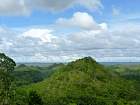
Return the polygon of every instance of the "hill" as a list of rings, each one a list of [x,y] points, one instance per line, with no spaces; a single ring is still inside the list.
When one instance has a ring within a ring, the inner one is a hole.
[[[42,81],[47,78],[57,69],[62,66],[64,65],[62,64],[54,64],[41,67],[42,66],[31,66],[23,64],[18,65],[15,69],[15,70],[12,74],[16,80],[16,85],[19,86],[28,85],[34,83],[36,83]]]
[[[18,90],[28,92],[32,90],[34,90],[38,92],[42,97],[46,105],[138,105],[140,104],[136,104],[139,100],[140,99],[139,94],[135,86],[133,81],[126,80],[119,76],[119,74],[113,71],[106,70],[106,68],[102,65],[98,63],[90,57],[85,57],[85,58],[74,61],[67,64],[58,69],[47,79],[39,83],[38,83],[21,88]]]

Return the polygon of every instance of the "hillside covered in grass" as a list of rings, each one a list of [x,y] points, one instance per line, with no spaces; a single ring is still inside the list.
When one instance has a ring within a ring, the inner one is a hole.
[[[85,57],[85,58],[74,61],[62,66],[56,70],[55,71],[50,77],[46,79],[41,82],[26,86],[18,89],[19,92],[23,91],[24,93],[26,92],[28,93],[33,90],[37,92],[42,98],[45,105],[140,105],[139,98],[140,100],[140,93],[137,88],[135,84],[135,81],[127,80],[124,78],[120,76],[120,74],[112,70],[109,70],[102,65],[98,63],[90,57]]]

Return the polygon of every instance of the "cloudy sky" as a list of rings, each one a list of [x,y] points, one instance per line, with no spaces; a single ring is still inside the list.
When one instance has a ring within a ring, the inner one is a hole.
[[[91,56],[97,60],[102,62],[107,61],[127,61],[125,62],[134,61],[140,61],[140,0],[0,0],[0,52],[3,52],[14,59],[17,62],[65,62],[73,60],[79,58],[87,56]]]

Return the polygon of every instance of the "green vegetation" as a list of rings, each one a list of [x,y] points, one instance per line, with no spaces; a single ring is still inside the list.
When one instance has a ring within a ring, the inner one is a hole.
[[[13,60],[3,54],[2,53],[1,59],[0,72],[0,83],[2,84],[0,88],[0,105],[140,105],[140,81],[139,77],[140,71],[140,65],[131,66],[127,65],[122,65],[104,66],[98,63],[90,57],[86,57],[69,63],[65,65],[63,64],[56,64],[44,67],[32,66],[28,66],[23,64],[19,65],[14,69],[15,64]],[[8,81],[2,81],[4,77]],[[3,56],[5,59],[7,60],[3,60]],[[4,99],[4,101],[1,100]]]
[[[30,91],[33,89],[37,91],[42,97],[46,105],[72,105],[70,104],[79,105],[127,105],[134,105],[138,104],[139,98],[140,100],[139,93],[140,93],[135,86],[135,82],[128,80],[125,79],[119,76],[119,73],[114,72],[109,70],[103,66],[99,64],[91,58],[88,57],[69,63],[58,70],[49,78],[39,83],[30,85],[23,88],[20,90]]]
[[[15,77],[16,81],[16,85],[19,86],[28,85],[30,84],[39,82],[47,78],[58,68],[64,65],[62,64],[55,64],[51,65],[48,67],[49,66],[44,67],[32,66],[27,66],[23,64],[18,65],[15,69],[15,71],[11,74]]]
[[[14,61],[10,58],[5,55],[6,54],[0,53],[0,105],[9,105],[15,102],[13,102],[14,96],[14,89],[12,89],[13,87],[13,79],[11,75],[11,72],[13,72],[14,68],[16,65]]]
[[[119,73],[120,75],[121,76],[127,79],[131,80],[135,80],[140,82],[140,65],[113,65],[108,68],[111,70],[113,70]]]
[[[29,95],[28,100],[29,105],[43,105],[43,102],[41,98],[36,92],[37,91],[30,91]]]

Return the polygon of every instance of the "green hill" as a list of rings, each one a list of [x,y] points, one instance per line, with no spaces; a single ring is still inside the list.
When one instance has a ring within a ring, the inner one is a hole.
[[[15,70],[12,74],[16,80],[16,85],[19,86],[28,85],[34,83],[36,83],[42,81],[47,78],[52,74],[53,74],[54,71],[60,67],[64,65],[62,64],[53,64],[46,67],[46,66],[41,67],[37,66],[29,66],[22,64],[18,65],[15,69]]]
[[[140,105],[140,104],[136,104],[139,100],[140,99],[139,94],[135,86],[133,81],[126,80],[122,78],[116,73],[112,71],[106,70],[106,68],[102,65],[98,63],[90,57],[85,57],[85,58],[77,60],[68,64],[63,66],[57,70],[56,70],[54,74],[52,75],[47,79],[39,83],[38,83],[21,88],[18,90],[24,90],[28,92],[31,90],[34,90],[38,92],[42,97],[46,105]]]

